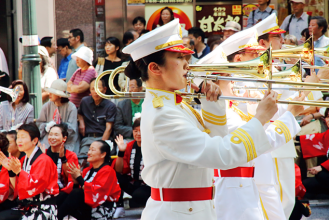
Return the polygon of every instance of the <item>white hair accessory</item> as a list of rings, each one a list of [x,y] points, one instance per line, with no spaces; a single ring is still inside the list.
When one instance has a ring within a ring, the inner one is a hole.
[[[133,123],[134,123],[136,119],[141,118],[141,114],[142,113],[139,112],[135,113],[135,114],[133,118]]]

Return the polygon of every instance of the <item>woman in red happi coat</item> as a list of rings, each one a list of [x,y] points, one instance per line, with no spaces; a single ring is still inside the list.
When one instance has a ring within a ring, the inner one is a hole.
[[[0,213],[0,219],[25,219],[38,220],[40,219],[55,220],[57,215],[56,196],[59,192],[57,181],[57,169],[50,157],[43,153],[37,145],[40,137],[39,129],[33,124],[23,124],[18,128],[17,141],[18,149],[26,153],[26,155],[20,160],[15,157],[8,158],[0,151],[0,162],[9,170],[10,182],[14,189],[14,195],[18,200],[18,207]]]
[[[118,201],[121,191],[117,180],[116,173],[110,165],[110,146],[105,141],[99,140],[92,143],[88,152],[88,158],[87,160],[90,164],[89,168],[85,168],[81,174],[80,169],[73,163],[69,163],[69,172],[72,176],[73,182],[69,182],[59,195],[57,200],[59,205],[58,208],[58,219],[61,220],[68,215],[72,216],[80,220],[85,220],[105,218],[112,218],[113,212],[113,202]]]

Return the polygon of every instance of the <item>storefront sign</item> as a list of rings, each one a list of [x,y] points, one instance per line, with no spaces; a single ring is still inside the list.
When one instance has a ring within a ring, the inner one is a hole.
[[[127,0],[127,4],[129,5],[144,4],[145,4],[145,0]]]
[[[193,0],[145,0],[145,3],[170,3],[168,4],[177,3],[193,3]]]
[[[179,21],[182,27],[183,35],[183,36],[187,36],[187,30],[191,28],[192,27],[193,15],[193,6],[191,5],[178,5],[173,6],[169,5],[168,7],[172,9],[174,14],[174,17],[179,19]],[[145,18],[147,21],[147,27],[145,27],[149,30],[154,30],[158,25],[160,17],[160,14],[161,10],[166,6],[160,5],[146,5],[145,8]]]
[[[242,9],[241,5],[238,5],[234,4],[236,5],[197,5],[196,8],[196,26],[201,28],[205,33],[206,37],[207,37],[213,34],[223,34],[223,29],[225,26],[226,22],[230,21],[234,21],[242,25],[242,13],[241,9]]]
[[[105,0],[95,0],[95,5],[105,5]]]

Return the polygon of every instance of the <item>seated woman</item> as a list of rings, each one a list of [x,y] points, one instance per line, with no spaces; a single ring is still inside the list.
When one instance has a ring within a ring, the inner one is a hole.
[[[51,127],[49,132],[48,139],[48,140],[50,147],[47,151],[46,149],[46,154],[51,158],[56,165],[57,166],[58,182],[59,189],[65,188],[64,187],[68,184],[66,183],[71,182],[73,181],[71,176],[68,172],[68,163],[74,163],[77,167],[78,165],[78,159],[75,153],[71,151],[66,149],[65,143],[68,137],[67,125],[63,124],[56,124]]]
[[[24,152],[27,154],[21,160],[13,157],[8,158],[0,151],[0,161],[9,171],[10,181],[15,190],[15,197],[18,197],[18,207],[14,209],[4,211],[0,213],[0,219],[20,219],[20,218],[37,220],[38,219],[56,219],[57,212],[55,195],[59,194],[59,190],[57,182],[57,172],[56,167],[51,158],[44,154],[42,152],[37,146],[40,136],[39,130],[35,124],[22,124],[18,129],[17,138],[17,143],[19,150]]]
[[[24,152],[19,151],[16,141],[17,139],[17,134],[16,130],[11,130],[7,132],[6,131],[6,136],[9,142],[8,151],[9,158],[10,157],[15,157],[19,159],[19,160],[26,155]]]
[[[150,187],[143,182],[141,175],[141,171],[143,170],[144,166],[143,158],[141,152],[141,138],[140,125],[141,117],[135,119],[132,127],[134,140],[126,144],[124,143],[123,136],[119,135],[115,140],[119,148],[119,152],[118,157],[115,162],[115,168],[120,186],[122,190],[122,193],[119,200],[115,214],[115,217],[120,217],[124,215],[123,201],[122,197],[123,191],[127,193],[133,197],[129,200],[129,204],[131,208],[145,206],[147,200],[150,196],[151,191]]]
[[[0,185],[3,184],[5,185],[4,187],[0,187],[0,211],[1,211],[13,208],[17,206],[18,205],[16,199],[14,199],[14,189],[12,185],[10,183],[8,189],[6,183],[7,181],[9,184],[9,175],[6,168],[2,167],[1,169],[1,162],[0,164]],[[20,152],[17,145],[16,141],[17,137],[17,133],[14,129],[10,131],[5,133],[0,133],[0,146],[1,150],[6,156],[19,158],[18,159],[20,160],[25,154],[24,152]],[[5,146],[7,143],[7,147]]]
[[[316,176],[314,177],[308,178],[302,181],[306,189],[306,192],[305,197],[309,199],[314,199],[315,196],[319,194],[329,194],[329,188],[328,190],[329,180],[329,159],[319,165],[308,169],[308,171],[312,174]]]
[[[121,191],[116,176],[115,172],[111,166],[110,168],[110,146],[105,141],[99,140],[92,143],[88,152],[88,158],[87,160],[91,165],[82,171],[82,176],[79,168],[73,163],[68,164],[69,168],[68,173],[72,174],[73,182],[68,183],[67,187],[63,188],[57,199],[58,203],[58,219],[62,220],[65,216],[70,215],[80,220],[91,219],[112,218],[113,212],[113,202],[118,201]],[[74,184],[78,184],[78,187],[74,187]]]
[[[44,88],[49,93],[49,97],[50,101],[44,104],[41,111],[36,123],[39,128],[41,136],[41,144],[44,144],[47,149],[49,148],[48,137],[50,128],[55,124],[66,123],[67,125],[68,136],[65,145],[66,149],[78,153],[79,149],[78,129],[77,120],[77,110],[74,104],[68,100],[69,96],[67,92],[67,86],[65,82],[61,79],[57,79],[52,83],[50,88]]]
[[[0,105],[0,130],[4,130],[9,131],[14,125],[15,127],[19,124],[23,123],[28,123],[33,122],[34,116],[34,111],[33,106],[29,103],[29,93],[27,85],[22,81],[20,80],[12,81],[11,88],[16,89],[18,86],[20,90],[18,94],[17,98],[14,103],[9,95],[8,97],[8,101],[1,102]],[[12,129],[15,130],[15,128]]]

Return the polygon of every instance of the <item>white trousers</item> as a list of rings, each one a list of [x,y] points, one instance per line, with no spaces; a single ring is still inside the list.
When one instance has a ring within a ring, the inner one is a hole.
[[[288,220],[290,216],[294,207],[295,201],[295,175],[294,158],[273,158],[274,166],[278,179],[278,185],[276,185],[276,188],[280,196],[280,200],[282,201],[282,206],[286,217]]]
[[[265,219],[270,220],[285,220],[287,219],[284,213],[284,212],[281,201],[280,202],[280,197],[274,185],[269,185],[263,184],[261,185],[257,185],[258,190],[260,194],[262,204],[263,204],[265,211],[264,210]]]

